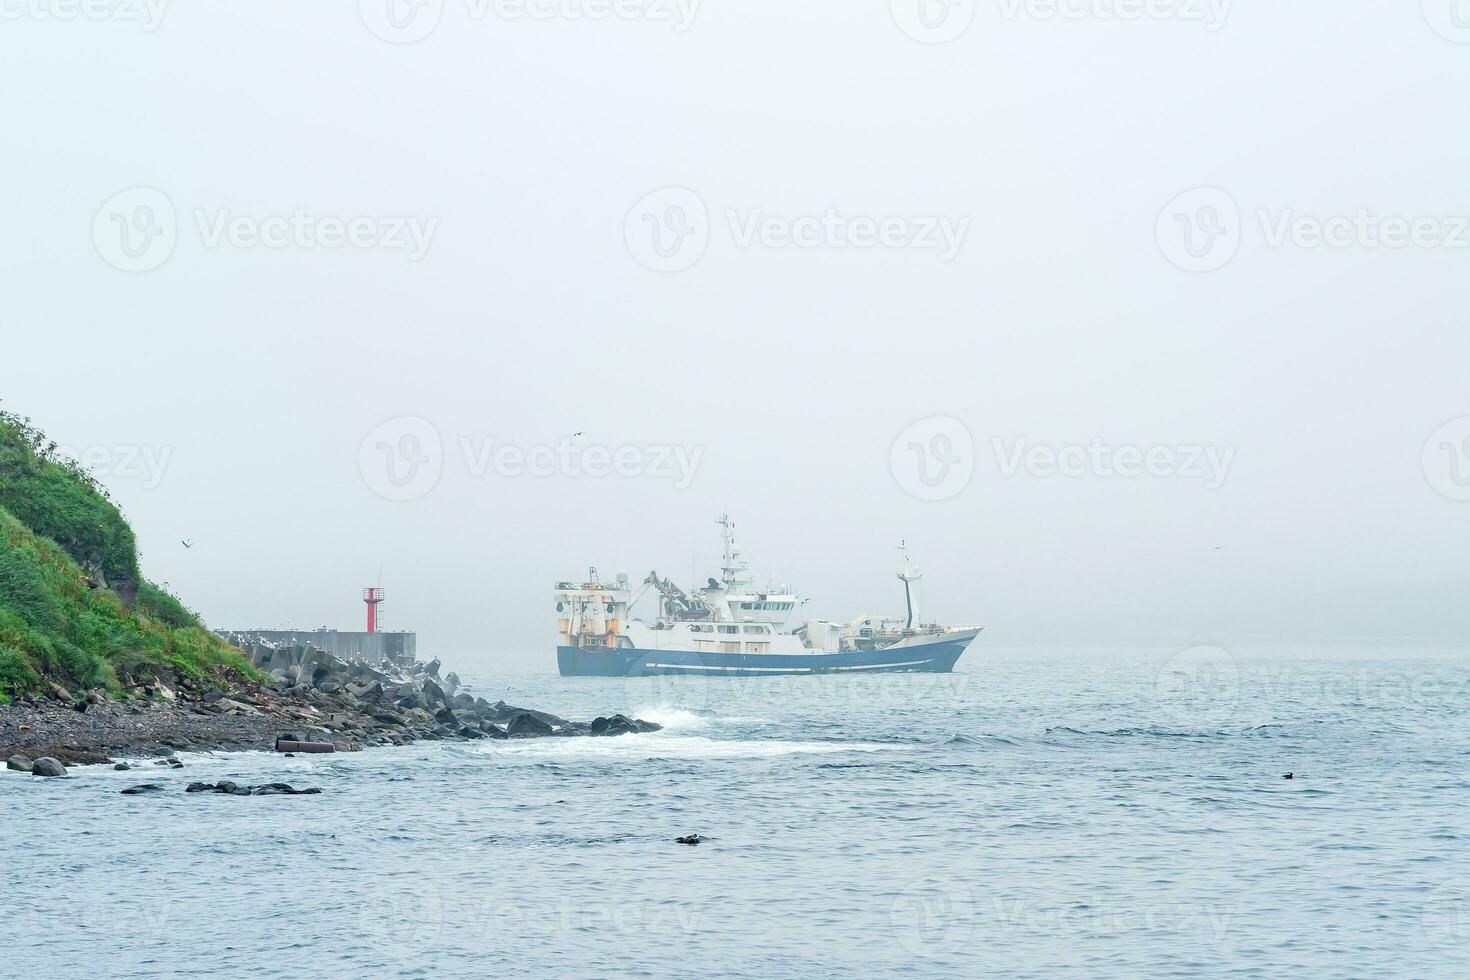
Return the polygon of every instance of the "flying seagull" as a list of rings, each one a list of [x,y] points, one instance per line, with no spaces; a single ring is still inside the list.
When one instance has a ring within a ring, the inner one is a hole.
[[[193,539],[186,538],[181,540],[181,544],[187,549],[192,549],[194,543]]]

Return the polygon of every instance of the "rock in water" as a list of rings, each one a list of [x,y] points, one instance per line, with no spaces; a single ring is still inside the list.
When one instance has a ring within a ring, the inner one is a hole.
[[[590,727],[590,734],[594,736],[614,736],[631,733],[647,733],[661,730],[662,726],[655,723],[630,718],[620,713],[609,718],[605,717],[599,717],[593,720]]]
[[[127,771],[132,768],[125,762],[117,762],[113,768],[117,771]]]
[[[214,784],[196,782],[188,785],[185,792],[192,793],[204,792],[238,796],[295,795],[314,795],[322,792],[318,787],[298,790],[286,783],[272,783],[259,786],[242,786],[227,780]]]
[[[298,790],[288,784],[282,783],[273,783],[249,788],[250,795],[310,795],[322,793],[321,788],[310,788]]]
[[[120,791],[122,795],[139,795],[156,792],[163,792],[163,787],[157,784],[146,783],[133,786]]]
[[[49,777],[63,777],[67,775],[67,769],[57,760],[50,757],[43,757],[34,761],[31,771],[34,775]]]
[[[677,843],[688,845],[697,845],[708,839],[696,833],[675,839]]]
[[[33,762],[27,757],[23,755],[17,754],[8,758],[6,765],[8,770],[24,772],[28,773],[33,771]]]

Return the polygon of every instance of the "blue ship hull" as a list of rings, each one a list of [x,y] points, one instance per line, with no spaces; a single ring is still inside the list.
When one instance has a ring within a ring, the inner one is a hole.
[[[734,676],[768,676],[805,674],[907,672],[949,672],[974,638],[972,634],[961,639],[936,641],[907,646],[894,646],[883,650],[825,654],[750,654],[676,650],[584,648],[568,646],[557,646],[558,665],[561,676],[619,677],[661,675]]]

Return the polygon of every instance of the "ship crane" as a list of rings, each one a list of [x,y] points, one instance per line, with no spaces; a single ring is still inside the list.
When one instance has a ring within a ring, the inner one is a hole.
[[[643,587],[633,601],[635,602],[651,587],[657,590],[661,598],[661,613],[671,618],[679,620],[700,619],[707,618],[710,614],[709,608],[703,603],[692,598],[670,579],[660,578],[656,571],[651,571],[648,577],[644,580]]]

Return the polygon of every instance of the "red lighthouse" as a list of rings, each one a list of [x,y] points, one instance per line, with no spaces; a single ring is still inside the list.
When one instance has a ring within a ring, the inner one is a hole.
[[[378,605],[384,601],[385,595],[385,589],[378,587],[374,588],[364,588],[363,593],[363,600],[367,606],[367,632],[372,633],[378,632]]]

